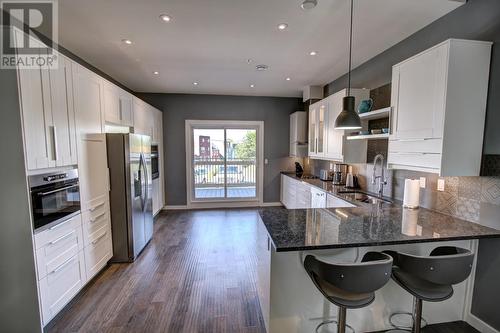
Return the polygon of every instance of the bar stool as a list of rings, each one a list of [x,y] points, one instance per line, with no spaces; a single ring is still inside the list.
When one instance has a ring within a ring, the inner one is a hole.
[[[314,255],[307,255],[304,261],[304,266],[306,271],[319,291],[323,294],[328,301],[338,306],[338,313],[337,320],[325,321],[319,324],[316,328],[316,333],[324,325],[335,323],[337,324],[337,333],[345,333],[346,327],[349,327],[354,333],[354,329],[346,323],[346,315],[347,309],[361,308],[367,306],[373,302],[375,298],[374,292],[384,286],[390,278],[393,259],[389,255],[378,252],[367,252],[359,263],[328,263],[318,260]]]
[[[471,272],[474,256],[472,252],[466,249],[450,246],[443,246],[433,249],[429,256],[418,256],[391,251],[383,251],[394,259],[394,266],[392,270],[392,279],[404,289],[414,296],[414,303],[413,324],[412,332],[417,333],[421,332],[422,310],[422,301],[437,302],[443,301],[453,296],[453,289],[452,285],[457,284],[467,279]]]

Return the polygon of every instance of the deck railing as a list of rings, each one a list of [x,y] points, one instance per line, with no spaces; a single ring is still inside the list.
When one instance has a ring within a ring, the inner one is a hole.
[[[225,163],[223,159],[215,158],[204,158],[196,157],[193,162],[194,170],[194,183],[197,188],[203,187],[224,186],[226,180],[228,186],[256,186],[256,162],[254,158],[242,159],[228,159]],[[223,173],[226,169],[226,175]]]

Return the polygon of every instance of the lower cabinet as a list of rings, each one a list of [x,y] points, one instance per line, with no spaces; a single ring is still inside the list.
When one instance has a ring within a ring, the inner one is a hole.
[[[113,254],[112,245],[109,200],[95,200],[92,206],[75,216],[57,225],[38,233],[34,237],[38,281],[43,325],[47,325],[50,321],[81,289],[89,281],[105,266]]]

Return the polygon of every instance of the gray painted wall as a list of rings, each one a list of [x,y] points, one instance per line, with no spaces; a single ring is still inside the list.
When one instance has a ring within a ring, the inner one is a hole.
[[[352,73],[353,87],[375,88],[391,82],[392,65],[393,65],[448,38],[457,38],[494,41],[491,65],[484,149],[484,154],[500,154],[500,132],[498,128],[500,124],[500,43],[500,0],[468,0],[467,3],[358,67]],[[496,190],[500,184],[500,178],[478,177],[454,177],[445,180],[451,184],[458,184],[453,188],[457,193],[452,194],[432,191],[427,191],[421,198],[421,205],[452,215],[457,215],[465,219],[500,228],[500,196]],[[500,264],[500,240],[481,240],[478,253],[477,275],[471,312],[500,331],[500,320],[497,303],[500,298]],[[432,184],[436,178],[428,174],[395,172],[392,179],[393,195],[397,197],[401,186],[396,185],[407,177],[427,176]],[[326,96],[347,86],[347,76],[342,76],[324,87]],[[464,184],[465,197],[460,197],[460,190],[455,190],[460,184]],[[448,196],[446,200],[440,200],[439,196]],[[483,188],[483,190],[472,190],[472,188]],[[404,175],[400,178],[395,176]]]
[[[1,229],[0,236],[0,252],[2,256],[0,263],[0,332],[41,332],[41,321],[39,312],[36,283],[35,268],[29,207],[28,191],[25,171],[22,141],[21,122],[17,86],[16,72],[12,70],[0,70],[0,99],[1,103],[0,118],[0,132],[2,136],[0,143],[0,155],[2,159],[1,173],[6,176],[2,178],[2,190],[0,194]]]
[[[166,193],[166,205],[186,205],[186,174],[185,151],[185,119],[206,120],[235,120],[264,121],[264,157],[269,160],[269,164],[264,166],[264,202],[278,202],[280,195],[280,171],[284,169],[290,169],[293,161],[289,156],[289,114],[295,111],[304,109],[299,98],[291,98],[206,95],[181,94],[138,94],[140,98],[163,111],[164,150]]]
[[[393,65],[434,45],[449,38],[455,38],[485,40],[495,42],[492,53],[489,90],[484,148],[484,154],[500,154],[500,132],[498,128],[500,121],[500,66],[500,13],[500,0],[469,0],[465,4],[412,35],[406,39],[358,67],[352,73],[352,86],[357,87],[376,88],[390,82]],[[327,95],[347,87],[347,76],[344,75],[325,86],[325,94]]]

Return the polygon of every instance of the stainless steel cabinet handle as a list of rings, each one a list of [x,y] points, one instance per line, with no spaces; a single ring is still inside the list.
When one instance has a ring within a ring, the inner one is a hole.
[[[102,213],[94,217],[89,219],[90,222],[92,223],[96,221],[101,217],[105,215],[105,212]]]
[[[72,231],[60,237],[55,240],[50,242],[49,244],[52,245],[54,245],[63,240],[67,238],[73,234],[74,234],[75,230],[72,230]]]
[[[73,219],[69,219],[63,222],[53,226],[48,229],[48,230],[52,230],[57,229],[71,221]]]
[[[94,245],[98,243],[100,239],[101,239],[106,236],[107,232],[107,231],[105,232],[93,241],[92,240],[92,244],[94,244]]]
[[[56,273],[63,269],[65,267],[70,263],[74,261],[76,257],[73,257],[67,260],[63,263],[60,265],[55,269],[48,274],[51,274]]]
[[[56,126],[53,126],[53,131],[54,149],[54,155],[56,162],[59,158],[58,148],[57,137],[57,130]]]
[[[72,185],[64,187],[49,191],[45,192],[41,192],[37,194],[40,196],[43,196],[54,193],[79,186],[78,182],[77,184]]]
[[[100,207],[105,204],[104,203],[103,201],[102,203],[100,203],[93,207],[89,208],[89,211],[93,212],[94,211],[99,207]]]

